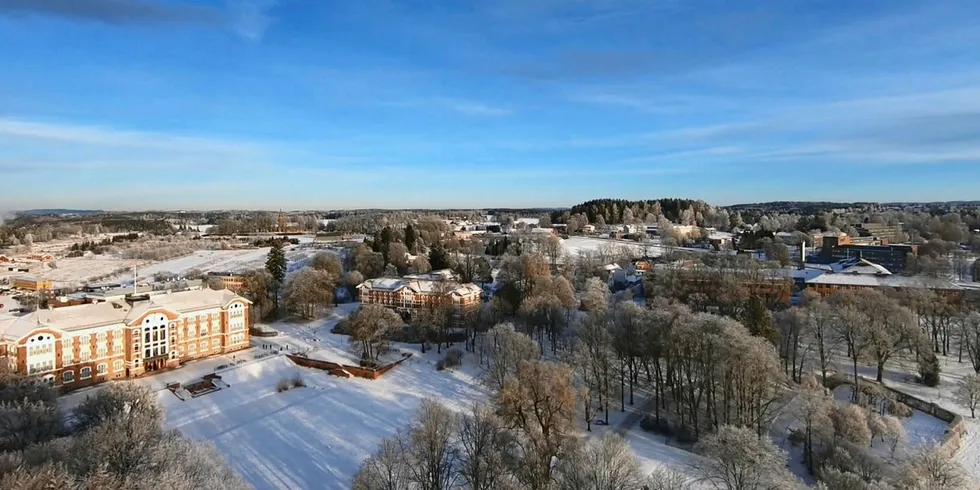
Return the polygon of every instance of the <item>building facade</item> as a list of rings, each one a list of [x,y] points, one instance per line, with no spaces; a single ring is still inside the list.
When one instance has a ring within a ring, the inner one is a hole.
[[[0,348],[16,372],[37,377],[47,383],[70,390],[114,379],[137,377],[155,371],[174,368],[188,361],[243,349],[249,347],[249,301],[231,291],[199,290],[179,292],[152,297],[138,296],[116,301],[41,310],[22,317],[0,318]]]
[[[431,309],[449,306],[455,308],[458,318],[473,312],[479,309],[481,300],[481,289],[474,284],[462,284],[449,280],[420,279],[408,277],[404,278],[381,278],[368,280],[358,286],[361,304],[377,304],[393,309],[398,312],[410,316],[424,309]]]
[[[917,256],[918,248],[914,245],[886,245],[876,246],[860,245],[849,243],[831,243],[825,238],[821,254],[825,259],[836,261],[851,259],[864,259],[882,265],[889,271],[896,274],[904,272],[908,266],[909,257]]]
[[[15,277],[12,281],[11,286],[15,289],[30,291],[44,291],[53,289],[53,281],[41,279],[25,276],[20,277]]]

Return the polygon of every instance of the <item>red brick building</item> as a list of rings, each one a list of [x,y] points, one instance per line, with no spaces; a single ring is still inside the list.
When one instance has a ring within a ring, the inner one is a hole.
[[[135,377],[154,371],[174,368],[187,361],[243,349],[249,347],[249,301],[228,290],[218,291],[208,289],[172,293],[146,298],[88,304],[38,311],[22,317],[0,317],[0,352],[5,352],[15,372],[38,377],[48,383],[70,390],[112,379]]]
[[[368,280],[358,286],[362,304],[377,304],[391,308],[399,312],[411,315],[424,308],[435,308],[443,306],[453,306],[461,314],[474,312],[479,308],[481,297],[481,289],[474,284],[462,284],[449,280],[439,280],[407,278],[381,278]]]

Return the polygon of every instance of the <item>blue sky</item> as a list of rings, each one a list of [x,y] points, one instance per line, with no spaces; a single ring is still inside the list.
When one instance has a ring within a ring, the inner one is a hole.
[[[772,200],[933,200],[980,199],[980,2],[975,1],[595,0],[214,0],[0,0],[0,210],[52,207],[131,209],[567,206],[592,198],[696,197],[718,204]]]

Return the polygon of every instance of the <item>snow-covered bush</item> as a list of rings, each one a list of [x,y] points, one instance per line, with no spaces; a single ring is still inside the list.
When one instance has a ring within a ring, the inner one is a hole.
[[[457,348],[452,348],[447,351],[444,359],[445,363],[445,367],[456,367],[462,365],[463,351]]]

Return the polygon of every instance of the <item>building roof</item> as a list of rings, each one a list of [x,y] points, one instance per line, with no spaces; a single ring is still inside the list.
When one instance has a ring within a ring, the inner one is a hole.
[[[883,275],[851,273],[847,274],[839,273],[829,273],[807,280],[807,284],[833,286],[891,287],[896,288],[911,288],[957,290],[965,289],[964,287],[945,279],[921,276]]]
[[[479,294],[482,290],[474,284],[470,283],[461,284],[449,281],[420,279],[407,278],[384,278],[370,279],[365,281],[358,286],[359,289],[365,289],[395,292],[403,288],[407,288],[416,293],[435,293],[440,292],[459,295]]]
[[[7,341],[16,341],[39,328],[52,328],[68,332],[135,321],[146,312],[155,308],[163,308],[178,313],[185,313],[207,308],[222,307],[234,300],[249,301],[228,290],[199,290],[165,294],[151,297],[147,300],[130,304],[124,301],[113,301],[39,310],[25,316],[0,318],[0,338]]]
[[[876,264],[865,259],[859,259],[856,264],[847,266],[838,272],[840,273],[847,274],[860,274],[883,275],[891,275],[892,273],[886,268],[878,264]]]

